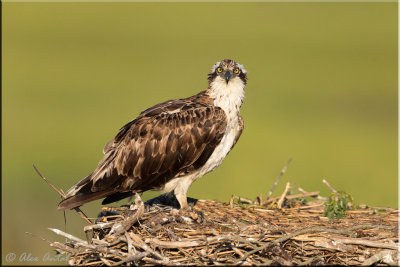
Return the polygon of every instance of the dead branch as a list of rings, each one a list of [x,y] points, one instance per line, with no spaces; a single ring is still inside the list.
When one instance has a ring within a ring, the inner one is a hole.
[[[287,182],[286,185],[285,189],[283,193],[279,199],[277,204],[277,208],[279,209],[282,208],[282,205],[285,198],[290,188],[290,182]]]
[[[267,200],[268,200],[275,188],[286,171],[289,165],[292,160],[292,158],[290,157],[287,162],[282,169],[279,175],[276,179],[273,185],[267,195]]]
[[[44,177],[35,165],[34,163],[33,166],[33,167],[40,177],[51,187],[60,195],[62,199],[65,199],[65,194],[61,191],[63,190],[58,189]],[[92,221],[81,211],[79,207],[74,208],[74,209],[87,223],[92,224]]]
[[[324,178],[322,181],[333,193],[337,193],[337,189],[336,191]]]

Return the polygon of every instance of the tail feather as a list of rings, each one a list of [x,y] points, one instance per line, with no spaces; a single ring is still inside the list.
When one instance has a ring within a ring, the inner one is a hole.
[[[59,210],[72,209],[80,206],[88,202],[102,198],[112,194],[116,191],[112,189],[110,190],[95,192],[85,193],[74,195],[63,200],[59,203],[57,210]]]
[[[111,186],[111,188],[94,192],[92,190],[93,182],[92,177],[92,173],[73,186],[68,190],[65,196],[65,199],[60,202],[57,209],[58,210],[72,209],[80,206],[88,202],[95,200],[100,199],[115,193],[115,191]]]

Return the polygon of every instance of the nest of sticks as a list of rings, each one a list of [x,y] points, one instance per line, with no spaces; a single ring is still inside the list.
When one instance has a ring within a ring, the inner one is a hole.
[[[86,241],[56,229],[49,229],[57,234],[69,238],[67,243],[53,242],[49,244],[60,253],[70,253],[69,264],[74,265],[186,265],[361,265],[398,265],[398,210],[387,208],[371,208],[366,206],[346,211],[346,216],[341,219],[331,220],[323,216],[325,199],[315,192],[290,195],[286,190],[280,197],[253,201],[233,196],[229,203],[204,200],[192,200],[191,210],[179,211],[172,206],[157,204],[146,205],[137,194],[134,205],[115,208],[105,207],[95,222],[84,227]],[[313,201],[303,201],[309,197]]]

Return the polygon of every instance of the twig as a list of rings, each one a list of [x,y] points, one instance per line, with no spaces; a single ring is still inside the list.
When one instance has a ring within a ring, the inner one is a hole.
[[[288,167],[288,166],[292,160],[292,158],[290,157],[287,162],[282,169],[279,175],[276,179],[267,196],[267,200],[268,200],[275,188],[286,171]]]
[[[60,250],[61,251],[65,253],[65,252],[72,253],[70,254],[75,253],[76,253],[76,250],[64,244],[58,242],[54,242],[50,244],[50,246]]]
[[[64,199],[65,199],[65,195],[58,189],[45,178],[40,172],[35,165],[34,163],[33,166],[33,167],[40,177],[51,187]]]
[[[317,260],[323,259],[323,257],[321,256],[317,256],[313,257],[305,261],[298,264],[300,266],[306,266]]]
[[[152,263],[154,265],[166,265],[165,261],[161,260],[156,260],[152,258],[146,257],[144,257],[143,260],[147,262]]]
[[[144,212],[144,204],[139,195],[139,194],[136,193],[135,203],[138,208],[136,212],[124,220],[116,223],[113,226],[109,234],[113,234],[120,235],[124,233],[136,222],[137,222]]]
[[[351,230],[352,231],[359,229],[368,228],[384,227],[388,227],[387,226],[375,225],[356,225],[358,226],[351,227],[345,230],[329,229],[330,228],[320,227],[314,227],[306,229],[301,230],[296,232],[285,235],[268,243],[257,248],[251,251],[246,253],[243,257],[240,258],[240,261],[244,261],[247,257],[261,250],[263,250],[271,246],[285,241],[299,235],[315,233],[321,232],[332,233],[341,234],[345,234],[349,235]]]
[[[132,245],[136,247],[144,250],[144,251],[149,253],[155,256],[160,259],[163,263],[164,265],[168,263],[169,261],[169,259],[168,258],[163,256],[157,252],[155,251],[145,244],[141,242],[135,242],[133,239],[132,241]],[[119,239],[127,243],[128,242],[126,238],[123,236],[122,235]],[[134,233],[130,232],[131,236]]]
[[[113,249],[103,248],[105,247],[94,245],[95,244],[90,244],[87,242],[81,239],[70,234],[64,232],[58,229],[51,228],[47,228],[52,231],[58,235],[63,236],[75,242],[76,242],[75,245],[84,247],[89,249],[96,250],[97,250],[104,253],[112,253],[121,256],[127,256],[127,253]]]
[[[289,200],[298,198],[311,197],[318,197],[319,191],[314,191],[316,192],[304,192],[300,194],[286,195],[285,198]],[[262,205],[267,205],[275,201],[277,201],[279,200],[281,196],[279,196],[277,197],[269,198],[269,199],[263,202],[262,201]]]
[[[281,209],[283,203],[286,195],[287,195],[288,191],[290,188],[290,182],[287,182],[286,185],[285,189],[283,193],[278,201],[277,206],[278,209]]]
[[[361,265],[364,266],[370,266],[377,262],[382,260],[385,263],[391,265],[396,265],[396,262],[393,260],[392,255],[394,255],[395,252],[387,250],[384,250],[376,254],[364,261]]]
[[[319,196],[317,195],[321,192],[318,191],[314,191],[316,192],[310,192],[299,194],[288,195],[287,194],[286,199],[290,200],[291,199],[301,198],[310,197]]]
[[[337,189],[336,191],[324,178],[322,181],[326,186],[327,184],[327,186],[333,193],[337,193]]]
[[[314,197],[319,200],[326,201],[327,201],[327,198],[325,197],[320,196],[319,193],[319,191],[317,195],[311,195],[309,196]],[[308,194],[309,193],[300,187],[298,187],[298,190],[304,194]]]
[[[33,166],[33,167],[40,177],[51,187],[63,198],[61,199],[65,199],[65,195],[62,191],[58,189],[45,178],[40,172],[35,165],[34,163]],[[87,223],[92,224],[93,222],[81,211],[79,207],[76,207],[75,210]]]
[[[83,245],[86,241],[83,240],[70,234],[64,232],[58,229],[52,228],[47,228],[58,235],[64,236],[65,237],[69,239],[78,243],[83,243]],[[90,247],[92,247],[91,245]]]
[[[265,244],[263,242],[255,240],[247,240],[243,238],[239,237],[229,236],[230,235],[227,236],[221,236],[209,237],[204,240],[194,240],[172,241],[162,241],[156,238],[146,239],[146,242],[150,242],[155,245],[159,247],[166,248],[183,248],[201,246],[218,242],[223,241],[239,242],[247,244],[253,248],[257,248],[256,247],[253,243]]]
[[[137,261],[142,259],[147,256],[148,256],[149,253],[147,252],[139,252],[137,253],[136,253],[123,259],[123,260],[112,265],[113,266],[117,266],[121,265],[125,263],[129,263],[133,261]]]
[[[156,238],[151,238],[153,239],[146,239],[146,241],[148,241],[155,245],[159,247],[166,248],[181,248],[194,247],[202,245],[206,244],[205,243],[204,241],[162,241]]]
[[[33,237],[38,238],[45,242],[46,242],[51,246],[59,249],[63,251],[68,251],[66,252],[72,253],[76,252],[73,248],[69,247],[64,244],[57,242],[52,242],[40,236],[29,232],[26,232],[24,233]]]
[[[74,208],[74,209],[87,223],[92,224],[94,223],[83,213],[83,211],[78,207]]]
[[[103,229],[111,228],[116,222],[108,222],[104,223],[100,223],[84,226],[84,231],[87,232],[92,230],[96,230]]]
[[[102,207],[101,210],[104,211],[112,212],[117,211],[124,211],[129,209],[129,207],[123,206],[121,207]]]
[[[370,247],[383,248],[397,250],[399,249],[399,246],[396,244],[379,242],[368,240],[352,239],[348,239],[334,238],[336,239],[332,239],[337,243],[350,244],[361,245]]]
[[[229,202],[231,210],[234,206],[233,205],[234,198],[234,195],[231,195],[230,202]]]
[[[242,202],[244,203],[251,204],[249,205],[253,204],[253,201],[246,198],[240,197],[241,196],[232,195],[230,201],[230,205],[233,209],[233,202],[235,199],[239,199],[237,200],[242,203]]]

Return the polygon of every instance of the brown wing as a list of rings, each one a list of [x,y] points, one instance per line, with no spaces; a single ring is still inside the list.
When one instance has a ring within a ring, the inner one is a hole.
[[[105,155],[94,172],[76,185],[67,192],[67,197],[76,199],[65,200],[59,204],[59,209],[72,208],[85,203],[85,198],[92,200],[97,195],[97,199],[109,196],[109,200],[113,201],[127,196],[127,193],[145,191],[151,189],[159,189],[173,178],[195,170],[203,166],[221,140],[225,132],[226,124],[226,115],[222,109],[206,103],[180,100],[166,102],[142,112],[140,116],[123,127],[112,141],[106,145],[103,151]]]

